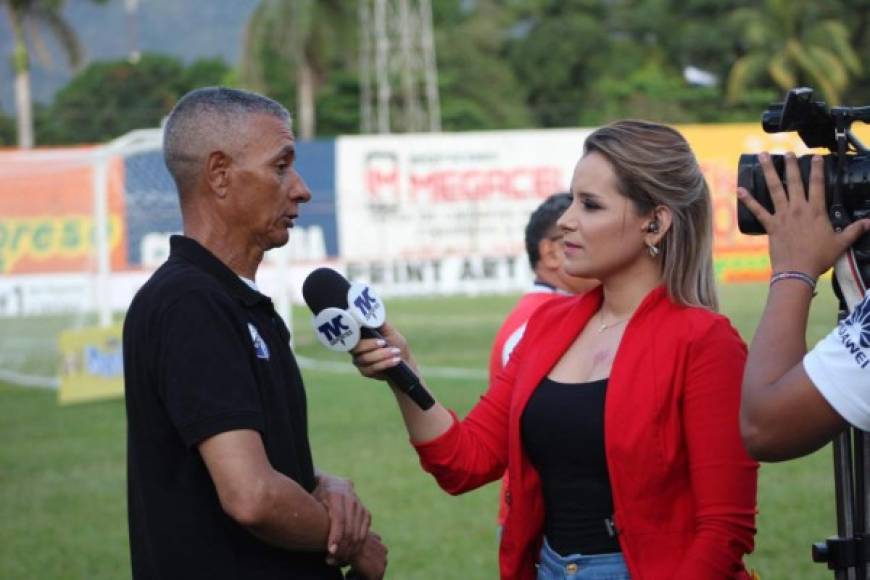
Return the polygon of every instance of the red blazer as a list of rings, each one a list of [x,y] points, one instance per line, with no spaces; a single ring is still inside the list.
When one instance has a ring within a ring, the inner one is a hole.
[[[521,327],[525,326],[533,313],[543,304],[555,298],[564,298],[570,295],[554,290],[549,290],[538,285],[535,290],[525,293],[519,300],[506,318],[497,332],[490,351],[489,368],[489,376],[491,381],[505,366],[502,360],[505,344]]]
[[[569,296],[554,290],[536,289],[523,295],[503,323],[497,333],[491,349],[489,365],[489,377],[491,382],[504,368],[503,357],[503,351],[508,340],[512,338],[514,334],[524,327],[535,310],[548,301]],[[506,503],[506,496],[508,481],[508,477],[505,473],[501,487],[499,501],[499,508],[497,520],[499,526],[504,526],[508,509]]]
[[[645,298],[626,327],[609,376],[605,406],[605,448],[620,544],[633,580],[748,578],[741,557],[753,549],[757,466],[742,447],[738,423],[739,394],[746,355],[745,345],[725,317],[704,309],[681,307],[671,302],[664,287],[657,288]],[[520,418],[532,392],[569,347],[601,304],[601,288],[580,297],[551,301],[536,311],[508,364],[464,420],[457,421],[439,438],[415,446],[422,464],[448,493],[459,494],[499,478],[506,466],[510,477],[509,510],[500,545],[501,579],[533,580],[542,538],[544,510],[540,479],[521,443]]]

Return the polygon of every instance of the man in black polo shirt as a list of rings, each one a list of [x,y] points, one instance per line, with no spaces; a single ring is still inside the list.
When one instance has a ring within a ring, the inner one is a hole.
[[[344,563],[364,578],[382,578],[386,564],[386,549],[370,528],[370,515],[346,481],[315,471],[307,437],[306,401],[301,376],[289,344],[289,333],[268,298],[257,291],[254,278],[265,251],[286,244],[300,205],[310,199],[310,192],[294,168],[295,144],[288,112],[278,103],[257,94],[222,88],[207,88],[190,92],[177,103],[164,129],[164,157],[179,191],[185,235],[172,237],[170,257],[135,296],[126,318],[123,337],[128,428],[128,503],[132,567],[134,579],[340,579]]]

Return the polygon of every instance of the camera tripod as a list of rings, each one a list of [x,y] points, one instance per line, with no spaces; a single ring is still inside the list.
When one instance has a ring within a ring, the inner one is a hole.
[[[870,467],[870,434],[850,426],[847,430],[837,436],[833,442],[835,490],[838,535],[814,544],[812,548],[812,558],[814,562],[827,563],[829,569],[833,571],[836,580],[867,580],[870,576],[867,569],[870,558],[870,514],[867,509],[870,490],[867,485],[865,468]],[[835,280],[835,292],[839,299],[838,322],[843,320],[849,313]]]
[[[869,526],[867,508],[867,489],[865,477],[865,466],[870,466],[870,435],[851,426],[847,431],[840,434],[833,442],[838,535],[813,545],[812,556],[814,562],[827,563],[829,569],[833,570],[837,580],[866,580],[868,576],[867,564],[870,560],[870,535],[867,531]]]

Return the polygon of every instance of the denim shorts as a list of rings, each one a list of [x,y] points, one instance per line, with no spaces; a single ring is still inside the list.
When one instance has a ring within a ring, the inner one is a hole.
[[[544,539],[537,571],[537,580],[631,580],[622,552],[590,555],[574,554],[564,557],[555,552]]]

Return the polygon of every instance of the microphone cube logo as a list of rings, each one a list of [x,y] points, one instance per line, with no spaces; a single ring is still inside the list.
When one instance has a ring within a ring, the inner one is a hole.
[[[323,310],[313,318],[313,324],[316,335],[319,341],[330,350],[337,352],[347,352],[354,348],[360,340],[360,326],[353,316],[346,311],[338,308],[331,307]]]
[[[349,308],[351,314],[361,326],[368,328],[378,328],[383,325],[386,319],[385,307],[383,303],[372,287],[362,283],[356,282],[348,289],[347,301]]]

